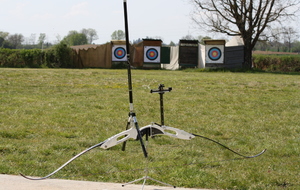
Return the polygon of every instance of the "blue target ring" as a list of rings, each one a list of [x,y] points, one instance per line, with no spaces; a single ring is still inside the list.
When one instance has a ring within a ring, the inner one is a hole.
[[[222,53],[220,49],[216,47],[211,48],[208,52],[208,56],[211,60],[216,61],[220,59],[222,55]]]
[[[118,59],[121,59],[125,57],[126,55],[126,51],[123,47],[120,47],[116,48],[114,52],[114,56]]]
[[[157,50],[153,48],[151,48],[147,50],[146,55],[146,56],[149,60],[153,61],[157,59],[159,54]]]

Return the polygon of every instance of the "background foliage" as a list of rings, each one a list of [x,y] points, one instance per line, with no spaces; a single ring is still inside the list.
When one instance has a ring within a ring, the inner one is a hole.
[[[73,52],[71,48],[63,42],[62,42],[49,49],[43,50],[37,49],[29,50],[21,49],[23,50],[10,49],[6,49],[0,48],[0,67],[25,68],[74,68],[73,59]],[[278,72],[300,72],[300,55],[264,55],[254,54],[253,57],[254,69],[265,71]]]
[[[254,55],[253,58],[254,58],[253,61],[255,65],[254,67],[257,69],[268,71],[283,72],[300,72],[300,55],[279,55],[281,56],[275,55]]]
[[[47,50],[35,49],[30,50],[24,49],[8,49],[0,48],[0,67],[25,68],[68,68],[72,67],[72,49],[64,43],[62,42]]]

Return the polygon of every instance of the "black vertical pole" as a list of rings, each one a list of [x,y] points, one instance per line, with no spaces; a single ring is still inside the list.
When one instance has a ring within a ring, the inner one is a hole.
[[[163,98],[163,94],[165,93],[160,93],[160,104],[161,118],[161,125],[164,126],[164,111]]]
[[[162,84],[160,84],[158,88],[158,90],[151,90],[150,93],[159,93],[160,97],[160,105],[161,121],[161,125],[164,125],[164,107],[163,100],[163,96],[165,92],[169,92],[173,89],[170,87],[168,89],[164,89],[164,85]]]
[[[134,114],[133,99],[132,84],[131,73],[130,54],[129,34],[128,25],[127,8],[127,4],[126,0],[124,0],[124,12],[125,26],[126,44],[127,59],[128,67],[128,87],[129,93],[130,111],[129,116],[132,117],[134,123],[137,131],[137,137],[140,141],[141,146],[145,157],[146,159],[148,156],[147,151],[143,141],[136,117],[135,112]],[[126,140],[123,145],[122,150],[125,150],[126,142],[125,144]],[[127,125],[128,127],[128,124]]]
[[[126,45],[127,58],[128,70],[128,84],[129,96],[130,108],[130,112],[133,112],[134,108],[133,107],[133,100],[132,85],[131,72],[130,55],[130,51],[129,36],[128,23],[127,8],[127,4],[126,0],[124,0],[124,11],[125,27]]]

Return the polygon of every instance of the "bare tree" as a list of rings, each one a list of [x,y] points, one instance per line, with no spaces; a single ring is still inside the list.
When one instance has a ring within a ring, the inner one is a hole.
[[[45,42],[46,38],[46,34],[44,33],[40,33],[39,39],[38,40],[39,44],[43,50],[43,46]]]
[[[278,51],[280,51],[280,47],[281,45],[280,41],[282,38],[282,28],[277,27],[272,29],[271,29],[270,33],[270,37],[268,37],[272,39],[272,43],[274,47],[275,45],[276,51],[280,52]]]
[[[10,35],[9,34],[8,39],[7,41],[11,44],[14,49],[18,48],[17,47],[21,45],[24,40],[24,36],[21,34],[13,34],[15,35]]]
[[[92,44],[93,41],[98,39],[98,36],[96,30],[94,29],[88,28],[90,29],[83,29],[82,28],[81,33],[85,34],[88,40],[88,43],[91,44]]]
[[[282,31],[283,30],[284,41],[287,45],[289,53],[291,50],[291,46],[294,41],[299,37],[298,32],[292,27],[283,27]]]
[[[35,45],[36,41],[36,34],[33,33],[29,36],[31,37],[28,37],[26,41],[27,41],[28,45]]]
[[[293,17],[295,12],[299,11],[298,7],[300,3],[299,0],[191,0],[192,3],[196,5],[197,9],[194,13],[192,18],[197,24],[203,28],[203,26],[209,27],[210,31],[227,34],[228,35],[240,35],[243,39],[245,47],[245,60],[243,68],[252,68],[252,51],[262,32],[273,23],[282,21],[284,19]]]
[[[57,44],[61,42],[62,38],[58,33],[55,37],[56,37],[56,39],[54,43]]]

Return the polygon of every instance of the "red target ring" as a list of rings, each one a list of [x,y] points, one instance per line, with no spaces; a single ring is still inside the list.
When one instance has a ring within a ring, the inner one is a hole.
[[[146,56],[149,60],[153,61],[157,59],[159,54],[157,50],[153,48],[151,48],[147,50],[146,55]]]
[[[116,48],[114,52],[114,56],[118,59],[123,59],[126,55],[126,51],[123,47],[119,47],[117,48]]]
[[[208,56],[211,60],[215,61],[219,60],[222,56],[222,53],[220,49],[216,47],[211,48],[208,52]]]

